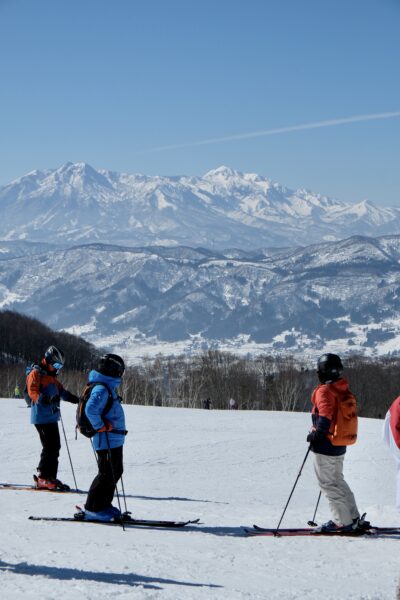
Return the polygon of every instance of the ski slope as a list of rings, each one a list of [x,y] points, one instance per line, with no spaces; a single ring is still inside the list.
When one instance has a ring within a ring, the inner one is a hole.
[[[310,415],[269,412],[213,411],[126,406],[128,435],[126,440],[124,481],[128,507],[137,518],[188,519],[200,517],[203,524],[180,530],[121,529],[101,525],[28,521],[30,515],[71,516],[76,504],[84,504],[85,496],[24,491],[0,490],[0,596],[5,599],[109,599],[215,600],[394,599],[399,592],[400,578],[399,558],[400,539],[308,538],[246,538],[240,526],[256,524],[276,527],[307,449],[305,439],[310,423]],[[400,516],[394,507],[395,485],[394,463],[381,440],[382,421],[360,419],[359,442],[347,452],[344,473],[355,494],[359,507],[377,525],[400,525]],[[22,400],[1,399],[0,457],[0,482],[30,483],[37,464],[40,451],[39,437],[29,421],[29,411]],[[62,402],[63,420],[79,488],[87,489],[96,471],[95,459],[89,441],[74,434],[74,406]],[[318,493],[310,456],[306,464],[282,525],[303,526],[312,518]],[[74,485],[61,427],[62,443],[59,478]],[[331,517],[324,499],[316,518],[320,522]]]

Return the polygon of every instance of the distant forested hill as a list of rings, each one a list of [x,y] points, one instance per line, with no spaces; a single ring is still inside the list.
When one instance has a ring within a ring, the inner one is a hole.
[[[65,369],[81,371],[89,369],[99,352],[94,346],[80,337],[63,332],[54,331],[36,319],[8,310],[0,311],[0,364],[8,364],[39,361],[48,346],[55,345],[61,348],[66,356]]]

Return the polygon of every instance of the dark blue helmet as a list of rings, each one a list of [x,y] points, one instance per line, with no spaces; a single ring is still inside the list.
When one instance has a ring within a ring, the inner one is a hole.
[[[319,378],[322,382],[329,381],[333,381],[339,379],[341,375],[343,369],[343,365],[339,356],[335,354],[330,353],[326,353],[319,358],[317,364],[317,371]]]
[[[97,371],[104,375],[112,377],[122,377],[125,370],[125,365],[123,359],[119,356],[115,354],[104,354],[100,359],[97,367]]]

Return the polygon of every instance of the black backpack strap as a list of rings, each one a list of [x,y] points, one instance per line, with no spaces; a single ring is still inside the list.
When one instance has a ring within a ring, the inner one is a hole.
[[[114,398],[110,389],[108,385],[104,383],[96,383],[93,385],[98,385],[98,384],[102,385],[108,390],[109,396],[105,407],[103,411],[102,412],[102,419],[108,413],[111,408],[114,401]],[[126,430],[113,429],[109,433],[114,433],[126,436],[129,432]],[[117,399],[120,399],[119,395]]]

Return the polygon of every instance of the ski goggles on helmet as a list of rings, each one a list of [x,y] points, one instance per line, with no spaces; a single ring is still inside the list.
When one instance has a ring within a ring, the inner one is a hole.
[[[52,365],[54,369],[56,369],[58,371],[62,369],[63,368],[63,364],[59,362],[54,362]]]

